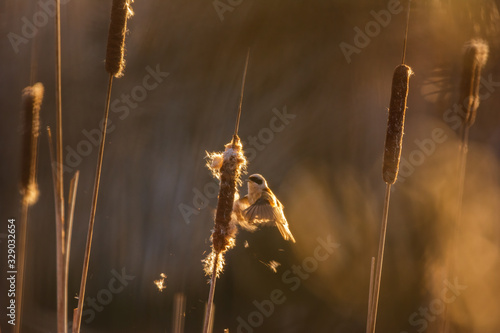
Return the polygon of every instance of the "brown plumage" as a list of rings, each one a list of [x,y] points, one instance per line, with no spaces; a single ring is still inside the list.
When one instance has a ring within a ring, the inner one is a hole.
[[[254,174],[249,177],[248,182],[248,194],[245,196],[235,201],[234,208],[234,212],[237,220],[241,226],[248,230],[253,231],[259,226],[263,225],[272,226],[276,226],[285,240],[289,240],[295,243],[295,239],[291,232],[286,218],[283,211],[284,207],[268,186],[264,177],[259,174]]]

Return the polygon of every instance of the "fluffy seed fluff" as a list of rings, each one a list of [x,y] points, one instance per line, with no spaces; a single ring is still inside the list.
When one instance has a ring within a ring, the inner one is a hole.
[[[464,104],[466,108],[466,110],[460,114],[463,120],[465,126],[469,127],[473,125],[475,121],[476,115],[480,100],[479,95],[479,89],[481,73],[482,69],[486,63],[488,57],[489,49],[488,44],[484,41],[480,39],[474,39],[465,44],[464,51],[462,75],[460,89],[460,102]]]
[[[111,17],[108,36],[105,67],[107,72],[117,78],[123,76],[123,71],[125,67],[124,55],[125,51],[125,38],[127,30],[127,19],[133,15],[131,4],[132,0],[113,0],[111,13]]]
[[[37,83],[32,86],[28,87],[23,90],[23,114],[24,118],[22,163],[21,182],[21,193],[25,202],[29,205],[34,204],[38,199],[39,193],[36,178],[37,157],[38,147],[38,140],[40,129],[39,113],[43,99],[44,91],[44,87],[42,83]]]
[[[230,143],[225,145],[225,151],[221,153],[207,153],[207,166],[215,178],[219,179],[220,183],[217,208],[216,212],[214,229],[211,236],[212,244],[212,251],[203,262],[205,271],[209,276],[213,270],[216,263],[216,274],[219,275],[223,268],[224,264],[224,253],[235,245],[235,238],[237,231],[236,225],[232,219],[232,215],[234,199],[237,194],[237,186],[241,186],[241,175],[246,171],[247,161],[244,155],[242,145],[239,138],[236,134]]]

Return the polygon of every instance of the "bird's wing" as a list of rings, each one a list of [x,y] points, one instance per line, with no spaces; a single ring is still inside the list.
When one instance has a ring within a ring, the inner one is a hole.
[[[235,215],[237,221],[240,222],[244,221],[245,219],[244,211],[249,207],[249,203],[247,195],[234,201],[233,208],[233,212]]]
[[[270,190],[263,192],[260,198],[252,205],[243,211],[243,214],[248,223],[252,224],[274,222],[284,239],[296,242],[288,227],[288,223],[284,215],[282,205],[275,197]]]

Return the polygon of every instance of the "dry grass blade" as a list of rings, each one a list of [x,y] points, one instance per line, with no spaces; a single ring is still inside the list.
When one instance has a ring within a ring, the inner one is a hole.
[[[18,283],[18,289],[16,294],[17,314],[17,324],[14,331],[19,332],[22,322],[22,314],[24,283],[24,278],[26,255],[28,216],[29,206],[33,205],[38,199],[39,193],[36,178],[38,150],[38,143],[40,128],[40,123],[39,116],[41,105],[43,100],[44,88],[41,83],[37,83],[32,86],[28,87],[23,90],[23,121],[24,125],[23,132],[22,160],[21,171],[21,186],[22,204],[20,233],[19,238],[18,271],[17,277]]]

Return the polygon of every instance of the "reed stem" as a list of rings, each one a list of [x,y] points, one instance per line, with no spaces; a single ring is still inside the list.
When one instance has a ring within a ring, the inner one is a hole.
[[[207,308],[205,316],[203,329],[203,333],[208,333],[212,330],[210,326],[211,326],[212,320],[213,303],[215,288],[217,276],[217,270],[218,262],[220,254],[216,254],[214,261],[213,269],[211,278],[210,283],[210,288],[208,300],[207,304]]]
[[[104,121],[101,133],[101,141],[96,170],[94,185],[93,198],[91,212],[89,222],[87,238],[82,273],[78,302],[78,306],[74,313],[73,324],[73,333],[79,333],[80,331],[84,299],[85,295],[86,283],[88,271],[91,249],[93,235],[93,231],[97,206],[97,202],[99,191],[100,180],[105,144],[109,111],[109,107],[112,88],[113,76],[111,73],[109,77],[107,95],[104,116]]]
[[[56,76],[56,143],[57,167],[56,182],[57,186],[56,191],[56,209],[59,213],[56,213],[56,239],[57,252],[56,256],[57,260],[57,326],[58,332],[66,332],[67,322],[67,294],[65,294],[64,282],[65,244],[65,214],[64,193],[63,170],[63,158],[62,105],[61,61],[61,34],[60,11],[60,0],[55,0],[55,33],[56,37],[55,48],[56,58],[55,56]]]
[[[239,105],[238,110],[237,117],[235,125],[235,129],[233,139],[238,135],[239,126],[242,108],[242,104],[244,93],[244,89],[246,80],[247,68],[248,68],[249,54],[250,50],[248,50],[243,75],[241,88]]]
[[[372,289],[372,293],[371,298],[372,298],[371,311],[368,322],[367,327],[367,331],[373,333],[375,332],[377,316],[381,282],[383,262],[385,246],[386,232],[387,231],[388,215],[390,200],[390,196],[391,184],[387,183],[386,188],[382,221],[380,233],[378,252],[376,262],[376,266],[374,274],[375,280],[374,278],[373,284],[370,288]]]
[[[367,321],[368,323],[371,316],[372,311],[373,295],[374,274],[375,268],[375,257],[371,257],[370,276],[369,289],[368,306],[367,317]],[[371,333],[370,330],[369,326],[367,325],[366,329],[366,333]]]
[[[22,205],[20,226],[19,245],[19,256],[17,268],[18,274],[17,273],[18,289],[16,295],[17,323],[14,327],[14,333],[19,333],[21,329],[22,321],[23,300],[24,288],[24,277],[25,265],[27,237],[27,225],[29,206],[28,202],[26,200],[22,200]]]

